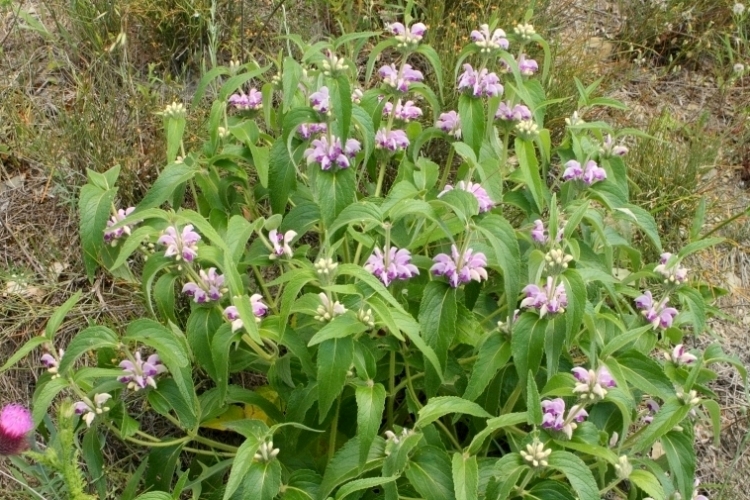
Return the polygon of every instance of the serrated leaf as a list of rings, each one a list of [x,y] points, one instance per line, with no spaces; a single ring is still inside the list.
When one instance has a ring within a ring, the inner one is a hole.
[[[527,422],[529,418],[527,412],[518,412],[516,413],[511,413],[488,419],[487,422],[487,426],[476,434],[472,440],[468,448],[468,453],[478,454],[486,439],[498,430],[502,428],[521,424]]]
[[[641,452],[648,449],[659,439],[666,434],[671,431],[685,419],[691,410],[691,406],[683,403],[674,396],[664,404],[655,415],[651,423],[643,428],[641,432],[634,434],[625,442],[625,446],[632,446],[634,452]]]
[[[465,456],[461,453],[454,453],[452,460],[452,472],[455,496],[456,500],[476,500],[478,497],[479,475],[479,470],[476,456]]]
[[[197,165],[193,166],[186,163],[170,163],[162,172],[138,205],[132,215],[134,216],[148,209],[160,206],[163,203],[168,200],[178,186],[193,178],[199,172]]]
[[[270,200],[273,213],[284,213],[290,194],[296,185],[296,170],[283,137],[279,137],[273,144],[270,151],[269,162],[269,181],[268,183]]]
[[[519,168],[523,181],[530,193],[533,200],[534,200],[536,213],[542,213],[549,195],[547,188],[542,182],[539,164],[537,160],[536,153],[533,142],[519,138],[515,138],[515,151],[518,158]]]
[[[681,494],[683,498],[693,498],[694,481],[696,468],[696,453],[693,441],[693,436],[684,431],[683,432],[671,431],[664,435],[661,440],[661,443],[666,455],[670,470],[677,482],[678,490]]]
[[[345,498],[351,494],[366,489],[370,489],[382,485],[394,482],[399,476],[390,476],[388,477],[375,477],[358,479],[347,483],[336,492],[335,500],[340,500]]]
[[[548,459],[548,463],[549,467],[557,470],[564,474],[577,494],[580,500],[600,500],[599,490],[596,482],[590,470],[582,460],[572,453],[558,450],[552,452]]]
[[[452,500],[454,493],[451,460],[446,452],[433,446],[423,446],[418,448],[409,460],[405,474],[411,484],[423,498],[434,500]]]
[[[254,436],[249,436],[243,443],[236,452],[233,465],[225,489],[223,500],[230,500],[233,494],[237,491],[244,481],[252,466],[255,462],[253,457],[259,448],[261,443],[261,438]]]
[[[357,404],[357,435],[360,441],[359,465],[364,465],[367,459],[372,443],[377,435],[381,424],[385,406],[386,392],[384,386],[378,382],[371,385],[357,386],[355,391],[355,395]]]
[[[68,345],[58,367],[59,374],[64,375],[78,358],[88,351],[95,351],[99,349],[117,347],[119,340],[117,335],[111,329],[101,326],[92,326],[78,333]]]
[[[467,94],[463,94],[459,97],[458,108],[458,113],[460,118],[463,142],[469,145],[477,156],[481,149],[481,145],[484,138],[486,125],[484,104],[481,99],[470,96]]]
[[[364,225],[369,223],[378,224],[382,222],[382,214],[378,206],[370,202],[362,201],[350,205],[344,208],[330,227],[329,231],[333,234],[340,228],[347,225],[356,224]]]
[[[451,396],[432,397],[426,405],[419,410],[416,426],[423,428],[440,418],[446,415],[454,413],[466,414],[478,417],[488,418],[492,416],[488,413],[478,404],[459,397]]]
[[[316,184],[317,188],[316,195],[317,201],[321,211],[322,220],[326,227],[331,226],[336,219],[346,207],[355,201],[356,194],[355,177],[355,172],[352,167],[351,169],[341,169],[334,171],[320,171],[316,177]]]
[[[106,223],[110,216],[111,207],[117,192],[115,188],[104,190],[90,184],[86,184],[81,189],[79,197],[80,236],[84,254],[84,263],[88,279],[92,280],[99,261],[99,254],[104,243],[103,235]]]
[[[319,345],[317,356],[317,374],[319,401],[319,421],[323,422],[332,404],[342,391],[346,381],[346,376],[353,359],[353,338],[343,338],[326,340]]]
[[[41,423],[51,406],[53,400],[62,390],[68,387],[67,379],[61,378],[50,379],[46,382],[38,385],[34,392],[33,399],[32,418],[35,428]]]
[[[321,500],[325,500],[337,486],[366,472],[382,466],[384,461],[383,454],[385,447],[385,443],[383,439],[378,437],[374,440],[365,465],[360,468],[358,459],[359,453],[359,438],[355,436],[337,450],[332,460],[328,462],[323,478],[318,491],[317,499]]]
[[[665,495],[664,490],[661,485],[653,474],[644,470],[639,469],[633,471],[627,479],[633,483],[640,489],[643,491],[654,500],[665,500]]]
[[[519,379],[519,383],[522,387],[526,386],[528,373],[536,373],[541,365],[541,361],[544,350],[545,334],[548,321],[539,317],[532,313],[523,313],[513,325],[513,329],[511,337],[511,350],[513,354],[513,359]]]
[[[530,370],[527,380],[527,393],[526,393],[528,420],[531,425],[541,425],[543,416],[542,413],[541,400],[533,373]]]
[[[438,379],[441,378],[446,366],[448,351],[457,333],[456,323],[457,319],[457,312],[456,291],[445,283],[434,281],[427,284],[424,289],[419,311],[419,321],[422,337],[435,352],[441,364],[440,374],[432,373],[431,365],[426,371],[426,376],[430,384],[427,392],[434,394],[437,389]]]
[[[492,334],[487,339],[478,349],[478,355],[477,360],[472,368],[467,387],[463,397],[468,400],[473,401],[485,390],[487,386],[501,368],[505,366],[509,360],[511,355],[511,348],[510,343],[497,334]]]

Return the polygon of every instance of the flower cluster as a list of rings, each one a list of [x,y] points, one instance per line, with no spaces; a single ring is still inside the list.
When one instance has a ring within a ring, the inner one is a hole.
[[[449,184],[445,186],[444,190],[438,194],[438,198],[442,196],[446,193],[455,189],[468,192],[474,195],[479,205],[479,212],[481,213],[489,211],[494,207],[494,203],[484,188],[478,183],[474,183],[470,181],[458,181],[455,187]]]
[[[8,404],[0,412],[0,455],[15,455],[25,450],[28,446],[27,435],[34,429],[34,425],[31,414],[28,409],[23,406],[16,404]]]
[[[544,444],[537,439],[534,439],[534,441],[526,445],[526,449],[519,452],[522,458],[534,468],[543,468],[548,466],[548,459],[552,452],[552,448],[545,448]]]
[[[387,247],[382,252],[380,248],[376,247],[371,255],[365,263],[364,268],[380,279],[386,287],[394,280],[406,280],[414,276],[419,274],[417,267],[411,263],[411,253],[406,249],[399,249],[395,247]]]
[[[573,260],[573,256],[569,254],[565,254],[563,250],[558,248],[553,248],[546,253],[544,258],[545,260],[545,268],[550,275],[556,275],[561,273],[568,268],[569,263]]]
[[[559,432],[565,435],[568,439],[572,439],[572,434],[578,423],[583,422],[588,415],[585,409],[580,405],[575,405],[571,407],[566,417],[565,414],[565,401],[561,398],[557,398],[553,400],[546,400],[541,402],[542,408],[544,413],[541,427]]]
[[[258,294],[253,294],[250,298],[250,305],[257,323],[260,323],[261,319],[268,311],[268,307],[262,300],[262,295]],[[229,306],[224,311],[224,315],[227,320],[231,322],[233,332],[238,330],[244,327],[244,324],[241,318],[238,310],[236,306]]]
[[[217,273],[215,267],[210,267],[207,272],[202,269],[199,272],[200,279],[199,283],[191,282],[186,283],[182,288],[182,292],[193,298],[194,301],[199,304],[219,300],[226,291],[224,284],[224,276]]]
[[[247,94],[241,91],[230,96],[228,102],[237,109],[242,110],[258,110],[262,108],[262,93],[253,87]]]
[[[542,244],[546,244],[550,243],[550,239],[549,232],[545,228],[543,222],[539,219],[534,220],[534,227],[531,231],[532,240],[538,243]],[[555,240],[556,243],[560,243],[562,241],[564,230],[562,227],[559,227],[557,233]]]
[[[553,277],[549,276],[545,285],[541,288],[535,284],[529,284],[522,291],[527,295],[521,302],[520,307],[529,309],[534,308],[539,311],[540,317],[544,317],[547,314],[563,313],[568,303],[566,292],[563,284],[561,283],[555,286]]]
[[[531,39],[536,33],[534,28],[531,24],[525,23],[523,24],[519,24],[514,27],[514,32],[517,36],[523,40],[527,41]]]
[[[410,64],[403,64],[400,70],[396,68],[395,64],[391,63],[390,65],[386,65],[381,67],[378,72],[384,82],[390,87],[401,92],[407,92],[409,88],[410,83],[420,82],[424,79],[424,75],[420,71],[413,69]]]
[[[485,68],[478,71],[473,68],[469,63],[463,64],[464,72],[459,76],[458,83],[458,90],[460,91],[468,89],[474,97],[493,97],[501,95],[504,89],[496,73],[490,72]]]
[[[293,230],[289,230],[282,234],[275,229],[269,231],[269,239],[273,248],[272,252],[269,257],[273,260],[284,255],[290,258],[293,256],[293,251],[290,245],[293,239],[297,236],[297,232]]]
[[[615,156],[621,157],[626,155],[629,151],[628,148],[622,145],[616,145],[611,135],[608,133],[600,148],[600,152],[605,158]]]
[[[317,260],[314,264],[315,269],[318,274],[324,276],[328,276],[332,275],[338,266],[338,264],[332,258],[328,257],[328,258],[324,257]]]
[[[591,400],[602,399],[606,396],[608,388],[616,387],[616,384],[609,371],[605,366],[600,366],[598,370],[586,369],[582,367],[576,367],[572,369],[572,373],[578,382],[572,392],[579,394],[582,400]]]
[[[129,389],[136,391],[143,389],[149,386],[157,388],[155,378],[156,376],[167,371],[166,367],[162,364],[158,355],[154,354],[150,355],[145,361],[142,358],[140,351],[136,351],[132,360],[123,360],[119,365],[123,370],[124,374],[117,378],[119,382],[126,384]]]
[[[667,306],[669,299],[666,297],[661,301],[655,304],[650,291],[646,291],[644,294],[635,299],[635,306],[642,311],[642,315],[656,328],[666,329],[672,326],[674,318],[678,313],[677,309]]]
[[[434,264],[430,270],[434,275],[447,277],[452,287],[457,288],[460,284],[467,283],[473,280],[480,282],[489,278],[485,267],[487,264],[486,256],[480,252],[474,253],[472,249],[467,249],[463,253],[459,253],[456,245],[451,245],[451,255],[441,253],[433,258]]]
[[[256,461],[269,462],[276,458],[280,451],[280,448],[274,448],[273,441],[269,439],[268,441],[263,441],[260,445],[257,452],[255,453],[254,458]]]
[[[327,132],[327,123],[303,123],[298,127],[297,132],[300,137],[305,140],[310,139],[314,135],[316,135]]]
[[[331,301],[326,293],[319,293],[319,297],[321,304],[317,307],[315,319],[322,322],[331,321],[336,316],[344,314],[347,310],[339,301]]]
[[[490,53],[502,49],[507,50],[509,47],[509,43],[506,37],[504,30],[497,28],[490,33],[488,24],[481,24],[479,30],[473,30],[470,35],[472,40],[480,49],[480,53]]]
[[[382,128],[378,130],[375,136],[375,148],[385,150],[392,152],[403,151],[408,147],[410,143],[405,131],[399,129],[389,130]]]
[[[512,107],[506,102],[504,101],[500,103],[495,115],[496,120],[514,121],[531,120],[532,116],[530,109],[526,106],[521,104],[517,104]]]
[[[664,284],[673,284],[680,285],[687,282],[687,274],[689,270],[676,262],[670,263],[673,255],[670,253],[662,253],[660,257],[660,261],[653,271],[659,274],[664,278]]]
[[[518,68],[521,75],[526,76],[531,76],[538,71],[538,63],[533,59],[527,59],[525,54],[521,54],[518,59]]]
[[[197,256],[197,244],[201,237],[198,233],[193,230],[193,225],[188,224],[183,229],[181,233],[173,226],[168,227],[157,241],[160,244],[167,246],[164,256],[169,257],[175,256],[178,261],[182,259],[188,262],[192,262]]]
[[[79,401],[74,404],[74,413],[78,415],[83,415],[83,419],[89,428],[97,415],[100,415],[110,410],[110,407],[104,405],[113,397],[107,393],[98,393],[93,396],[93,401],[87,397],[83,397],[82,401]]]
[[[333,52],[327,49],[326,55],[321,64],[322,71],[325,76],[330,76],[335,73],[337,73],[348,70],[348,66],[344,58],[340,58]]]
[[[415,23],[410,28],[399,22],[398,22],[387,25],[387,29],[396,36],[393,37],[399,42],[398,47],[401,48],[410,48],[416,46],[422,39],[427,29],[427,27],[422,23]]]
[[[697,357],[691,353],[687,352],[683,344],[678,344],[673,348],[672,353],[664,353],[665,359],[677,365],[689,365],[693,363],[697,360]]]
[[[133,225],[126,225],[113,230],[108,229],[104,231],[104,241],[107,243],[115,244],[117,240],[125,235],[130,235]],[[111,227],[123,220],[135,210],[135,207],[130,207],[126,209],[119,209],[115,215],[113,215],[107,223],[107,227]]]
[[[322,86],[318,91],[310,95],[310,102],[313,109],[318,112],[324,115],[330,113],[330,101],[329,90],[326,86]]]
[[[586,164],[584,169],[578,161],[574,160],[570,160],[565,164],[566,168],[563,174],[563,178],[565,181],[578,180],[589,186],[596,182],[605,180],[607,176],[606,172],[603,168],[599,167],[597,163],[590,159]]]
[[[393,113],[395,118],[404,122],[408,122],[420,117],[423,113],[421,109],[415,105],[413,101],[409,100],[402,104],[399,100],[395,107],[395,112],[392,102],[387,102],[383,109],[383,116],[389,116]]]
[[[315,163],[319,164],[322,170],[330,170],[334,164],[341,168],[347,168],[351,165],[351,161],[361,149],[360,142],[352,138],[347,139],[345,146],[342,147],[341,141],[338,137],[332,136],[329,143],[329,137],[323,136],[311,142],[311,147],[305,150],[304,155],[308,165]]]
[[[462,135],[460,117],[456,111],[451,110],[440,114],[436,122],[435,126],[439,129],[457,139],[460,139]]]
[[[60,376],[58,372],[59,362],[62,358],[64,354],[64,349],[59,349],[57,357],[50,353],[46,353],[41,356],[40,360],[47,370],[52,376],[53,379]]]
[[[641,419],[645,424],[649,424],[652,422],[655,415],[659,410],[660,408],[659,404],[655,400],[650,399],[645,402],[646,408],[646,413]]]
[[[527,140],[531,140],[539,134],[539,128],[537,124],[532,120],[520,120],[515,126],[515,131],[518,136],[523,139]]]

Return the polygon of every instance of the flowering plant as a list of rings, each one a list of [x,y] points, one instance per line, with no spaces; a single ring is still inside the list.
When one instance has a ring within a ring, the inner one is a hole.
[[[508,34],[493,21],[476,28],[456,67],[457,110],[442,111],[444,87],[439,55],[425,42],[428,28],[409,19],[392,24],[368,57],[364,82],[357,82],[355,62],[368,32],[310,46],[295,38],[302,59],[287,57],[268,67],[215,68],[203,79],[193,102],[199,102],[210,82],[224,76],[207,123],[207,140],[199,150],[184,151],[185,108],[172,105],[165,113],[168,164],[136,208],[116,209],[118,168],[90,175],[80,197],[82,239],[90,277],[102,266],[116,277],[139,282],[151,317],[134,320],[123,332],[99,325],[85,328],[65,347],[53,335],[78,297],[73,297],[50,322],[45,335],[29,342],[4,368],[41,344],[48,373],[42,377],[33,400],[33,422],[38,425],[58,393],[74,394],[73,410],[60,418],[82,418],[85,437],[102,432],[149,449],[148,470],[129,490],[193,491],[217,489],[221,498],[343,498],[369,489],[371,497],[599,499],[610,491],[620,498],[692,498],[694,487],[693,425],[708,418],[719,436],[719,408],[708,385],[714,362],[735,362],[714,345],[702,352],[686,350],[687,337],[703,333],[710,310],[698,282],[680,262],[719,240],[697,240],[651,264],[632,243],[635,231],[662,248],[652,216],[629,201],[625,147],[607,124],[570,117],[563,141],[554,148],[545,121],[545,84],[551,63],[548,49],[541,65],[529,57],[531,45],[547,46],[529,23]],[[176,436],[153,436],[135,418],[143,407],[172,424]],[[427,141],[444,141],[450,149],[442,166],[423,154]],[[241,385],[240,373],[259,374],[265,384],[249,388]],[[581,117],[596,102],[581,88]],[[648,453],[658,441],[668,452],[660,458]],[[90,445],[85,452],[101,459],[101,447]],[[424,83],[431,70],[437,90]]]

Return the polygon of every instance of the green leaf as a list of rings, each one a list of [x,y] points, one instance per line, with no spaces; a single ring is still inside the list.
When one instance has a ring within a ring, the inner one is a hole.
[[[639,469],[633,471],[630,475],[628,479],[654,500],[665,500],[666,497],[662,486],[653,474],[645,470]]]
[[[706,306],[705,301],[700,292],[696,289],[685,286],[684,287],[680,287],[677,293],[687,304],[693,319],[692,324],[695,335],[699,335],[705,330],[706,324]]]
[[[330,233],[333,234],[340,228],[347,225],[358,224],[363,225],[368,224],[380,224],[383,220],[380,208],[376,205],[367,201],[361,201],[352,204],[343,209],[329,229]]]
[[[134,500],[173,500],[172,496],[169,493],[161,491],[156,491],[152,492],[148,492],[140,495]]]
[[[152,402],[152,397],[160,397],[168,404],[159,412],[167,416],[170,410],[174,411],[184,428],[190,430],[195,429],[198,425],[199,421],[197,413],[198,409],[197,397],[193,396],[186,397],[183,393],[184,389],[177,383],[173,373],[178,373],[181,379],[190,378],[190,373],[186,368],[182,368],[175,372],[169,372],[173,375],[173,379],[160,379],[157,384],[157,389],[153,390],[149,392],[149,401]],[[190,387],[192,390],[192,381],[190,381]]]
[[[427,284],[424,289],[419,312],[419,322],[422,336],[426,342],[435,352],[440,362],[441,370],[437,375],[432,367],[426,368],[426,376],[431,385],[427,393],[435,393],[439,384],[438,380],[444,372],[447,360],[448,351],[457,333],[456,323],[457,319],[457,312],[456,291],[445,283],[434,281]]]
[[[399,311],[393,310],[393,317],[398,327],[430,363],[433,370],[439,375],[442,383],[442,371],[439,359],[435,352],[424,340],[420,335],[419,326],[408,313]]]
[[[347,169],[340,169],[333,171],[320,171],[316,177],[317,194],[316,198],[321,211],[322,220],[326,227],[331,226],[336,219],[346,207],[355,201],[356,195],[355,177],[356,177],[355,169],[351,168]]]
[[[721,409],[717,401],[709,399],[705,399],[700,403],[703,405],[704,409],[708,411],[711,418],[714,435],[714,446],[717,447],[720,445],[720,439],[722,427],[721,418]]]
[[[49,339],[45,336],[35,336],[30,339],[9,358],[0,368],[0,374],[16,364],[38,346],[48,343]]]
[[[671,397],[656,413],[653,420],[649,425],[644,427],[641,432],[634,434],[626,440],[625,445],[633,447],[633,451],[640,452],[648,450],[656,441],[669,432],[682,422],[689,413],[691,409],[690,405],[684,403],[675,397]]]
[[[260,437],[256,436],[249,436],[239,448],[236,453],[231,471],[227,481],[226,488],[224,493],[223,500],[230,500],[234,494],[243,483],[255,461],[254,456],[258,450],[262,441]]]
[[[659,237],[657,225],[653,217],[649,212],[642,208],[631,204],[627,204],[622,207],[614,209],[613,214],[616,218],[629,221],[639,227],[651,241],[655,247],[657,251],[662,252],[662,247],[661,242]]]
[[[147,209],[157,207],[169,199],[177,187],[191,179],[199,172],[197,165],[193,166],[186,163],[170,163],[162,172],[138,205],[132,215],[135,215]]]
[[[530,370],[527,380],[527,408],[529,424],[536,425],[541,425],[543,416],[542,413],[541,400],[534,376]]]
[[[487,426],[475,435],[468,448],[468,452],[472,454],[477,454],[481,449],[486,439],[496,432],[498,430],[502,428],[526,423],[529,418],[527,412],[518,412],[506,414],[493,418],[487,420]]]
[[[481,99],[472,97],[467,94],[462,94],[459,98],[458,107],[458,111],[461,123],[462,137],[463,141],[470,146],[477,156],[479,154],[482,142],[484,138],[486,122],[484,114],[484,104]]]
[[[158,311],[162,318],[174,323],[178,322],[175,316],[175,282],[180,276],[173,274],[164,274],[159,277],[154,285],[153,296],[157,306]]]
[[[580,330],[586,307],[587,300],[586,285],[578,272],[574,269],[568,269],[561,277],[565,288],[568,301],[568,305],[565,312],[565,316],[566,331],[565,338],[572,342],[573,335]]]
[[[519,383],[523,388],[527,383],[526,379],[529,372],[536,373],[540,367],[542,356],[544,351],[545,335],[548,320],[540,318],[533,313],[523,313],[514,324],[511,339],[511,350],[513,354],[513,359],[519,379]]]
[[[355,436],[344,444],[341,448],[337,450],[333,458],[328,463],[321,483],[318,492],[317,499],[322,500],[327,499],[332,491],[339,485],[369,471],[382,466],[384,461],[383,456],[385,445],[384,439],[376,437],[370,450],[366,464],[362,467],[359,466],[359,438]]]
[[[497,334],[491,334],[486,340],[478,349],[478,355],[477,360],[473,366],[466,390],[463,396],[466,400],[474,401],[485,389],[501,368],[505,366],[509,360],[511,355],[511,347],[509,342]]]
[[[634,350],[630,350],[617,356],[617,361],[630,384],[647,393],[658,397],[663,400],[667,400],[674,396],[674,388],[672,383],[666,375],[662,367],[652,359]]]
[[[476,456],[466,456],[461,453],[454,453],[452,460],[452,472],[455,496],[455,500],[476,500],[478,497],[479,475],[479,470]]]
[[[555,481],[547,480],[533,485],[525,496],[523,500],[574,500],[575,498],[568,486],[563,483]]]
[[[488,418],[492,416],[484,410],[481,406],[476,403],[454,396],[443,396],[430,398],[428,403],[418,411],[418,418],[415,426],[423,428],[440,418],[451,413],[457,413],[466,414],[478,417]]]
[[[226,395],[229,379],[230,350],[233,343],[238,340],[240,336],[240,332],[232,332],[231,325],[227,323],[223,323],[215,332],[211,340],[211,345],[209,349],[212,359],[212,364],[215,370],[213,378],[220,395],[222,401]]]
[[[439,55],[431,45],[422,43],[418,47],[416,52],[424,56],[428,61],[432,67],[436,78],[440,95],[442,96],[443,92],[443,70]]]
[[[590,470],[582,460],[572,453],[558,450],[551,453],[548,460],[549,467],[562,472],[567,478],[581,500],[600,500],[599,490],[596,482]]]
[[[343,145],[348,137],[352,114],[351,88],[347,76],[343,74],[339,74],[335,80],[330,80],[331,98],[331,102],[336,119],[334,123],[335,127],[335,133],[340,139]]]
[[[166,152],[167,162],[171,163],[174,162],[180,149],[185,128],[186,122],[185,115],[181,116],[165,116],[166,141],[167,143]]]
[[[518,159],[521,176],[535,203],[536,213],[542,213],[549,195],[548,191],[542,181],[539,167],[533,142],[519,138],[515,138],[515,151]]]
[[[119,343],[118,337],[111,329],[101,326],[92,326],[78,333],[68,345],[58,367],[58,373],[62,375],[66,374],[68,370],[78,358],[88,351],[94,351],[106,348],[116,348]]]
[[[696,465],[696,452],[693,443],[693,435],[683,432],[671,431],[664,435],[661,440],[669,465],[669,468],[677,481],[678,490],[681,494],[683,498],[692,498],[694,486],[693,482],[695,477]]]
[[[743,380],[747,385],[747,369],[738,357],[726,355],[719,344],[710,344],[705,350],[703,356],[705,366],[719,362],[724,362],[732,365],[739,372]]]
[[[296,170],[283,137],[279,137],[273,144],[270,151],[269,166],[269,181],[268,183],[270,200],[273,213],[284,213],[289,197],[289,195],[296,186]]]
[[[93,279],[99,260],[99,254],[104,244],[104,232],[113,204],[117,190],[113,188],[104,190],[90,184],[86,184],[81,189],[79,198],[80,236],[84,254],[84,263],[89,280]]]
[[[246,144],[250,150],[253,159],[253,163],[260,182],[264,188],[268,188],[269,182],[269,167],[270,151],[267,146],[257,146],[251,143]]]
[[[61,378],[50,379],[46,382],[38,385],[34,392],[32,410],[32,417],[35,429],[39,425],[50,408],[55,397],[64,389],[68,387],[67,379]]]
[[[319,400],[319,421],[323,422],[332,404],[342,391],[346,382],[346,377],[353,358],[353,338],[343,338],[326,340],[319,345],[317,356],[317,373]]]
[[[243,494],[242,500],[272,500],[277,496],[281,488],[281,463],[277,460],[272,460],[268,462],[261,461],[253,463],[250,467],[244,480]]]
[[[357,405],[357,435],[360,441],[359,463],[362,465],[366,462],[369,451],[381,425],[385,404],[386,392],[384,386],[380,383],[374,383],[371,382],[366,385],[356,387],[355,394]]]
[[[431,500],[452,500],[454,493],[451,460],[446,452],[434,446],[423,446],[418,448],[409,460],[405,474],[411,484],[422,497]]]
[[[48,321],[45,327],[45,337],[50,340],[52,340],[55,334],[63,322],[66,316],[78,302],[81,296],[81,291],[77,291],[74,295],[67,299],[64,304],[57,308]]]
[[[394,482],[399,476],[390,476],[388,477],[375,477],[358,479],[347,483],[338,490],[335,497],[338,500],[342,499],[355,492]]]
[[[225,241],[230,253],[231,257],[234,262],[238,262],[244,253],[248,240],[252,235],[255,230],[257,225],[249,222],[243,217],[239,215],[233,215],[228,222]]]
[[[515,300],[521,288],[521,258],[516,233],[512,226],[503,217],[493,214],[485,216],[480,222],[478,228],[492,246],[497,264],[502,272],[505,294],[511,300]],[[492,263],[491,255],[487,255]]]

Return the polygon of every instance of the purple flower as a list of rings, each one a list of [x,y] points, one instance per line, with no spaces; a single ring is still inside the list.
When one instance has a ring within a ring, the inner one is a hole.
[[[543,223],[540,219],[534,220],[534,227],[531,231],[531,236],[534,241],[538,243],[546,244],[550,243],[550,239],[548,231],[545,228]],[[555,243],[561,243],[564,233],[564,229],[562,227],[558,227],[557,236],[555,239]]]
[[[395,247],[389,247],[382,251],[377,246],[364,265],[364,269],[370,272],[381,280],[386,287],[394,280],[406,280],[414,276],[419,274],[417,267],[411,263],[411,253],[406,249],[399,249]]]
[[[496,120],[514,121],[531,120],[532,116],[531,112],[527,106],[518,104],[512,108],[504,101],[499,104],[498,110],[495,115]]]
[[[332,136],[332,140],[330,144],[326,135],[312,141],[311,147],[305,150],[304,156],[307,160],[308,165],[315,163],[320,164],[322,170],[329,170],[334,164],[343,169],[350,166],[350,161],[360,149],[360,142],[354,139],[347,139],[345,146],[342,149],[341,141],[338,137]]]
[[[588,186],[589,186],[596,182],[605,180],[607,177],[606,171],[597,165],[594,161],[590,160],[586,163],[585,170],[582,168],[580,163],[575,160],[570,160],[565,164],[566,168],[563,174],[563,178],[565,181],[574,180],[579,180]]]
[[[549,276],[543,289],[534,284],[527,285],[522,291],[527,295],[521,302],[520,307],[529,309],[534,308],[538,310],[541,318],[547,314],[563,313],[568,303],[566,292],[563,284],[561,283],[555,286],[553,276]]]
[[[642,417],[642,421],[647,424],[649,424],[652,422],[655,415],[659,410],[660,408],[659,404],[655,401],[651,399],[646,401],[647,413]]]
[[[481,49],[480,52],[489,52],[500,49],[508,50],[509,43],[506,37],[506,33],[501,29],[496,29],[490,34],[488,24],[481,24],[479,30],[473,30],[470,35],[473,42]]]
[[[262,302],[262,295],[258,294],[253,294],[250,298],[250,304],[257,323],[260,323],[261,319],[268,311],[268,306]],[[244,323],[240,317],[239,312],[236,306],[229,306],[224,311],[225,318],[231,322],[233,332],[244,327]]]
[[[419,107],[415,106],[413,101],[410,100],[403,104],[400,102],[395,106],[395,114],[393,110],[394,109],[393,104],[389,102],[384,105],[383,112],[383,116],[390,116],[393,112],[396,119],[408,122],[422,116],[423,112]]]
[[[51,353],[46,353],[41,356],[40,360],[43,365],[52,376],[53,379],[59,377],[58,370],[59,362],[64,355],[64,349],[59,349],[57,358]]]
[[[660,257],[660,263],[654,268],[654,272],[661,274],[664,278],[665,283],[673,283],[679,285],[687,282],[687,276],[689,269],[682,266],[677,262],[673,262],[670,266],[669,262],[672,257],[672,253],[662,253]]]
[[[573,374],[578,382],[572,392],[580,394],[582,399],[601,399],[605,397],[608,389],[617,386],[607,367],[602,365],[597,371],[592,370],[588,370],[582,367],[576,367],[572,369]]]
[[[363,92],[360,88],[356,88],[352,91],[351,98],[352,102],[358,104],[360,104],[364,93]]]
[[[306,140],[313,136],[318,134],[327,132],[327,123],[303,123],[298,127],[297,132],[302,139]]]
[[[380,128],[376,134],[375,139],[375,145],[376,149],[384,149],[393,152],[405,150],[409,145],[409,140],[404,130],[397,129],[388,131],[386,129]]]
[[[666,329],[672,326],[674,318],[678,312],[675,308],[667,307],[668,299],[666,296],[661,302],[655,304],[650,291],[646,292],[634,300],[636,307],[642,311],[642,315],[656,328]]]
[[[202,269],[199,271],[200,283],[190,282],[186,283],[182,288],[182,292],[193,298],[196,303],[204,303],[208,301],[218,301],[226,290],[223,289],[224,281],[224,276],[217,273],[216,268],[212,267],[207,272]]]
[[[454,137],[460,139],[462,134],[461,130],[460,115],[455,111],[451,110],[440,114],[436,123],[436,127]]]
[[[691,500],[708,500],[708,499],[705,495],[699,494],[698,493],[698,489],[701,481],[697,478],[695,478],[694,482],[694,486],[693,499]],[[735,8],[736,6],[737,5],[743,5],[741,4],[735,4]]]
[[[278,233],[276,229],[269,231],[269,239],[273,247],[273,251],[270,256],[271,260],[285,255],[290,258],[293,256],[293,251],[289,245],[297,234],[296,231],[290,230],[287,231],[283,234]]]
[[[410,27],[406,27],[401,22],[396,22],[385,26],[391,33],[395,35],[395,39],[405,45],[416,45],[422,40],[427,28],[423,23],[416,23]]]
[[[600,147],[600,151],[605,158],[614,156],[618,156],[620,157],[625,156],[629,152],[628,148],[623,145],[615,145],[613,139],[609,133]]]
[[[0,412],[0,455],[15,455],[25,450],[28,446],[27,439],[28,434],[34,429],[34,423],[30,411],[22,405],[14,404],[8,404]]]
[[[492,97],[501,95],[505,88],[500,84],[499,77],[494,73],[490,73],[485,67],[480,71],[475,71],[469,63],[463,65],[464,71],[459,77],[458,84],[458,90],[470,89],[473,97]]]
[[[330,109],[330,105],[329,90],[326,86],[322,86],[318,91],[310,95],[310,102],[313,109],[318,112],[322,114],[327,114]]]
[[[452,287],[457,288],[460,284],[469,282],[473,280],[480,282],[489,278],[485,267],[487,263],[485,255],[478,251],[475,255],[472,249],[467,249],[460,255],[456,245],[451,245],[451,256],[443,253],[439,254],[433,258],[434,264],[430,270],[435,276],[446,276]]]
[[[553,400],[546,400],[541,402],[542,408],[544,413],[543,417],[542,426],[544,428],[563,433],[569,440],[572,436],[573,430],[577,427],[576,423],[581,423],[589,414],[579,405],[574,405],[569,411],[567,417],[564,418],[565,408],[565,401],[559,397]]]
[[[78,415],[83,415],[83,419],[89,428],[96,416],[96,415],[100,415],[110,410],[109,406],[104,406],[112,396],[106,393],[98,393],[93,396],[93,401],[87,397],[83,397],[83,401],[79,401],[74,404],[74,412]]]
[[[123,226],[117,229],[104,231],[104,241],[107,243],[114,243],[118,239],[125,235],[130,235],[134,224]],[[111,227],[123,220],[135,210],[135,207],[130,207],[124,210],[120,208],[115,215],[113,215],[107,223],[107,227]]]
[[[156,388],[156,384],[155,377],[159,374],[164,373],[167,371],[157,354],[152,354],[144,361],[139,350],[135,352],[134,360],[123,360],[119,365],[123,370],[124,374],[118,378],[118,381],[127,385],[129,389],[136,391],[144,389],[148,386]]]
[[[670,361],[671,361],[677,365],[689,365],[693,363],[697,360],[696,356],[686,351],[686,350],[683,344],[677,344],[674,348],[671,354],[665,352],[665,358]]]
[[[192,262],[197,256],[197,244],[201,237],[197,232],[193,231],[193,225],[188,224],[184,227],[181,233],[178,233],[176,228],[173,226],[168,227],[157,241],[160,244],[167,246],[165,253],[165,257],[177,256],[176,260],[183,259],[188,262]]]
[[[482,213],[489,211],[494,207],[494,203],[489,196],[485,189],[478,183],[473,183],[470,181],[459,181],[456,185],[455,189],[456,189],[468,192],[474,195],[479,205],[479,212]],[[454,189],[453,185],[448,184],[442,192],[437,196],[440,197],[446,193]]]
[[[262,93],[253,87],[248,94],[242,92],[234,94],[229,97],[229,103],[237,109],[244,110],[259,110],[262,106]]]
[[[419,71],[413,69],[411,65],[407,64],[403,65],[400,71],[396,68],[395,64],[391,63],[392,64],[383,66],[379,70],[379,74],[385,83],[391,87],[401,92],[408,92],[409,84],[413,82],[421,82],[424,78],[423,74]]]
[[[518,59],[518,63],[519,71],[521,75],[528,76],[532,75],[538,71],[538,64],[535,60],[526,58],[525,54],[521,54]]]

